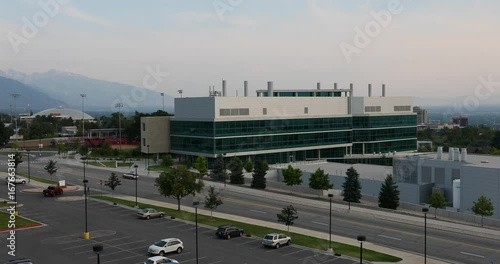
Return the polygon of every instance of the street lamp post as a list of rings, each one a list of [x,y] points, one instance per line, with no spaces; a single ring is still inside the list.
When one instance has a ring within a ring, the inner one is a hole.
[[[162,109],[164,112],[164,93],[161,93],[162,101]]]
[[[28,183],[30,183],[30,149],[26,149],[28,156]]]
[[[362,235],[358,235],[357,238],[357,239],[360,243],[360,264],[362,264],[362,258],[363,246],[363,242],[366,241],[366,236]]]
[[[14,103],[14,111],[13,113],[15,117],[14,121],[15,123],[15,139],[17,143],[19,135],[18,129],[18,125],[16,111],[17,113],[16,104],[16,98],[20,96],[20,94],[14,94],[16,93],[10,95],[13,97]],[[16,149],[17,151],[17,147],[16,145]]]
[[[196,249],[196,264],[198,264],[198,232],[198,228],[197,213],[197,209],[200,203],[199,201],[193,201],[193,205],[195,208],[195,224],[196,226],[195,230],[196,234],[196,243],[195,241]]]
[[[333,194],[328,194],[329,199],[330,199],[329,222],[329,247],[327,251],[331,253],[333,253],[333,250],[331,244],[332,225],[332,200]]]
[[[150,173],[149,168],[149,160],[150,150],[150,146],[148,143],[147,148],[148,148],[147,163],[147,169],[148,177]]]
[[[87,240],[90,238],[88,230],[88,225],[87,208],[87,186],[88,180],[84,179],[86,180],[83,180],[84,187],[85,201],[85,226],[84,239],[88,239]]]
[[[426,224],[427,220],[425,219],[427,219],[426,214],[427,216],[428,209],[429,208],[425,207],[421,209],[424,214],[424,264],[426,264]]]
[[[98,244],[93,246],[93,252],[96,253],[97,257],[97,264],[100,264],[100,254],[103,250],[103,246],[102,244]]]
[[[118,116],[119,114],[119,140],[120,150],[122,149],[122,145],[121,128],[121,107],[123,107],[123,103],[118,103],[114,106],[119,108]]]
[[[82,98],[82,137],[85,138],[85,134],[84,121],[84,99],[86,96],[86,94],[80,94],[80,95]]]
[[[138,175],[137,171],[138,167],[138,165],[134,165],[135,171],[135,207],[138,208],[137,193],[137,187]]]

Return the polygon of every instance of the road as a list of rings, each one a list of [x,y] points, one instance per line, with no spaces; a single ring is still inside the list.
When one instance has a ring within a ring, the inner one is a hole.
[[[340,209],[335,209],[332,213],[332,234],[354,238],[360,234],[366,235],[369,241],[381,245],[407,251],[423,254],[424,244],[423,228],[421,224],[390,221],[386,219],[381,219],[369,214],[350,212]],[[500,238],[493,239],[453,232],[428,228],[427,233],[427,255],[454,263],[496,263],[500,263]],[[224,205],[216,209],[220,212],[234,214],[266,221],[276,222],[276,215],[281,209],[289,204],[286,198],[277,200],[230,191],[223,191]],[[299,213],[299,218],[295,222],[294,226],[320,231],[328,232],[329,219],[328,201],[323,206],[317,207],[294,204]],[[175,199],[162,197],[154,185],[154,178],[145,176],[137,182],[137,192],[139,197],[172,203],[176,203]],[[100,180],[106,180],[112,172],[91,166],[87,166],[85,175],[88,180],[91,190],[98,190],[109,191],[108,187],[99,185]],[[64,177],[68,183],[81,185],[83,178],[83,166],[59,164],[60,169],[57,174]],[[122,185],[116,188],[115,193],[135,196],[135,181],[123,179]],[[49,178],[43,167],[44,163],[32,163],[30,172],[34,175]],[[182,200],[182,206],[188,206],[192,205],[192,198]],[[19,171],[26,172],[26,164],[21,165]]]

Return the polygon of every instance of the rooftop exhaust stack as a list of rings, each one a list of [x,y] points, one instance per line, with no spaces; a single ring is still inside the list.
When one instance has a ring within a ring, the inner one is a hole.
[[[382,97],[385,97],[385,84],[382,84]]]
[[[273,83],[272,81],[268,81],[268,97],[273,97]]]
[[[454,148],[454,161],[460,161],[460,149],[458,148]]]
[[[353,85],[354,84],[350,83],[350,91],[348,101],[348,114],[352,114],[352,106],[353,90]]]
[[[437,159],[440,160],[442,159],[443,149],[442,145],[441,147],[440,145],[437,149]]]
[[[225,97],[226,97],[226,80],[222,80],[222,96]]]
[[[453,161],[454,157],[453,159],[454,149],[453,147],[450,147],[448,151],[448,160]]]
[[[244,81],[244,97],[248,97],[248,81]]]
[[[371,84],[368,84],[368,97],[371,97],[372,95],[372,89]]]
[[[462,162],[466,162],[467,160],[467,148],[462,148],[461,151],[461,160]]]
[[[317,90],[320,90],[321,84],[320,82],[317,82]]]
[[[338,88],[337,87],[337,83],[334,83],[334,89],[337,90]]]

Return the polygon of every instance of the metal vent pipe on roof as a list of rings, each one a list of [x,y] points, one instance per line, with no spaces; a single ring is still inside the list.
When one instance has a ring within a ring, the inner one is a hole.
[[[226,80],[222,80],[222,96],[225,97],[226,95]]]
[[[437,149],[437,159],[440,160],[442,159],[443,149],[442,145],[441,147],[440,145]]]
[[[385,97],[386,93],[385,84],[382,84],[382,97]]]
[[[467,148],[462,148],[461,151],[461,155],[462,159],[461,160],[462,162],[466,162],[467,160]]]
[[[372,89],[371,84],[368,84],[368,97],[371,97],[372,95]]]
[[[334,89],[337,90],[337,83],[334,83]]]
[[[244,97],[248,97],[248,81],[244,81]]]
[[[453,161],[454,159],[453,157],[454,153],[454,149],[453,147],[449,147],[448,154],[448,160]]]
[[[272,81],[268,81],[268,97],[273,97],[273,83]]]
[[[460,149],[458,148],[454,148],[454,161],[460,161]]]
[[[320,90],[321,84],[320,82],[317,82],[317,90]]]

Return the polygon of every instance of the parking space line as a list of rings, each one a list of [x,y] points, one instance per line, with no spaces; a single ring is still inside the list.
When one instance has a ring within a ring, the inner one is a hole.
[[[325,260],[325,261],[319,263],[325,263],[339,259],[338,257],[333,257],[333,258]]]
[[[286,256],[301,252],[307,250],[305,249],[300,249],[302,250],[295,251],[290,253],[284,254],[281,256]]]
[[[120,259],[116,259],[108,261],[102,262],[103,263],[110,263],[123,260],[137,257],[139,256],[131,256],[129,257],[122,258]]]
[[[191,228],[183,229],[180,231],[187,231],[194,230],[197,228],[195,227]]]
[[[125,236],[127,237],[123,237],[112,239],[100,241],[95,241],[97,242],[104,243],[106,242],[118,240],[127,238],[131,238],[133,236]]]
[[[196,258],[192,259],[182,261],[182,263],[196,261]],[[206,256],[204,256],[202,257],[197,258],[200,260],[206,258]]]
[[[139,256],[143,256],[138,253],[134,252],[130,252],[131,250],[135,250],[140,248],[144,248],[146,246],[141,246],[139,247],[127,249],[123,249],[116,247],[116,248],[118,251],[110,253],[106,253],[106,257],[107,256],[115,254],[123,254],[124,251],[128,251],[129,253],[136,254],[136,256],[141,255]],[[87,259],[92,259],[97,257],[95,256],[91,257],[90,257]],[[147,250],[146,251],[147,253]]]
[[[218,261],[209,263],[206,264],[213,264],[220,263],[224,260],[222,260]]]
[[[83,244],[85,245],[74,246],[72,247],[65,248],[61,249],[64,251],[65,250],[73,249],[81,247],[89,246],[89,244]],[[91,241],[89,240],[83,240],[86,241]],[[95,243],[93,242],[91,243],[90,244]]]
[[[250,239],[249,241],[242,243],[237,243],[237,245],[241,245],[248,244],[253,242],[257,242],[257,240]]]
[[[141,242],[147,241],[145,240],[147,239],[142,239],[144,240],[141,240],[130,242],[119,244],[113,246],[119,247],[117,246],[120,246],[130,244]]]

